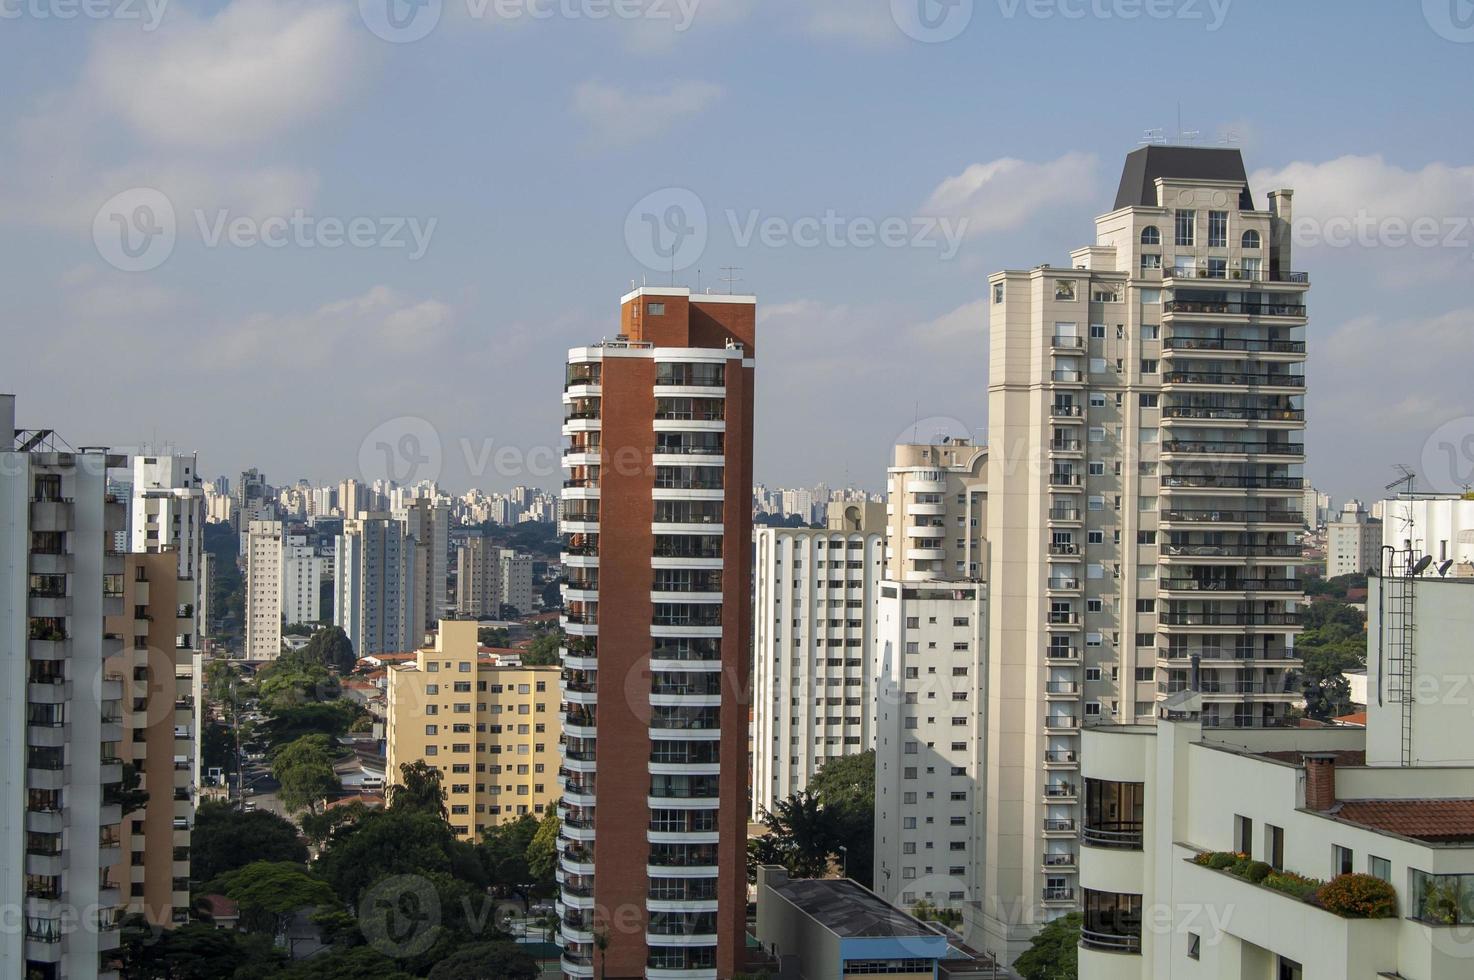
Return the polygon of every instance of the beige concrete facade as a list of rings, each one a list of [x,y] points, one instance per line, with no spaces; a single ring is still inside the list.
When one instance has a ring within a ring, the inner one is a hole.
[[[1077,756],[1081,725],[1152,721],[1158,701],[1195,684],[1204,694],[1206,726],[1273,727],[1296,698],[1294,639],[1302,593],[1294,576],[1302,518],[1306,275],[1291,271],[1290,191],[1271,192],[1266,210],[1254,207],[1237,151],[1148,146],[1129,157],[1116,208],[1096,221],[1096,244],[1072,252],[1069,266],[1000,272],[990,277],[989,502],[987,534],[992,556],[989,655],[987,873],[981,943],[1010,963],[1041,922],[1073,910],[1079,901],[1074,858],[1079,803]]]
[[[504,667],[478,653],[477,623],[467,621],[441,621],[434,646],[418,650],[414,663],[391,667],[388,673],[386,783],[394,784],[404,764],[423,761],[441,771],[450,821],[458,834],[472,839],[492,827],[526,814],[540,819],[559,797],[558,777],[560,729],[558,667]]]

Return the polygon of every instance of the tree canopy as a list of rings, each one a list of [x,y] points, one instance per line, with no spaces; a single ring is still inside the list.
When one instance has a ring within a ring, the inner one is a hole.
[[[428,980],[536,980],[541,974],[536,960],[514,942],[490,942],[466,946],[440,962],[430,971]]]
[[[445,819],[447,815],[441,771],[421,760],[401,765],[399,779],[389,787],[387,795],[389,808],[399,810],[417,810]]]
[[[331,737],[319,734],[302,736],[277,751],[272,764],[273,775],[280,784],[280,799],[289,810],[296,812],[305,810],[316,815],[327,799],[341,792],[341,781],[333,770],[334,756]]]
[[[302,909],[331,910],[338,905],[337,895],[327,883],[311,875],[300,865],[289,862],[256,861],[220,876],[207,886],[210,891],[222,894],[238,903],[242,927],[249,931],[275,934],[286,919]]]
[[[1080,913],[1071,913],[1045,925],[1031,942],[1030,948],[1023,953],[1012,967],[1025,980],[1078,980],[1078,948],[1082,919]]]
[[[308,849],[294,826],[282,817],[264,810],[244,812],[227,803],[208,801],[200,804],[196,811],[194,828],[191,837],[191,870],[194,881],[208,882],[254,861],[307,863]]]

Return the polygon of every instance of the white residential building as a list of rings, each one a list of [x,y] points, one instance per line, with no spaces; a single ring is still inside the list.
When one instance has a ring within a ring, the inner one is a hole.
[[[1327,523],[1326,577],[1331,578],[1344,575],[1360,574],[1377,565],[1383,541],[1383,522],[1369,516],[1361,501],[1353,499],[1345,504],[1338,519]]]
[[[115,970],[106,968],[120,942],[117,914],[125,899],[112,869],[122,858],[122,813],[116,794],[123,779],[123,679],[105,670],[106,659],[124,653],[123,639],[107,630],[104,618],[123,614],[124,558],[113,537],[126,526],[126,503],[107,492],[109,470],[125,466],[125,459],[96,448],[73,452],[46,430],[17,430],[14,395],[0,395],[0,612],[0,645],[8,654],[0,661],[0,787],[0,902],[10,913],[10,925],[0,932],[0,977],[118,978]]]
[[[245,621],[245,657],[249,660],[273,660],[280,654],[283,600],[283,524],[278,521],[252,520],[246,526],[244,611]]]
[[[982,837],[985,794],[988,590],[983,578],[989,549],[982,535],[987,522],[986,450],[961,440],[942,444],[896,446],[894,466],[889,469],[887,565],[875,608],[875,686],[876,807],[874,889],[887,900],[907,908],[923,900],[958,910],[980,901],[985,863]]]
[[[321,617],[321,586],[327,566],[327,560],[315,554],[315,549],[305,535],[289,535],[283,540],[282,555],[282,617],[285,625],[317,623]]]
[[[478,533],[467,538],[457,549],[457,573],[456,612],[459,617],[482,618],[499,618],[502,599],[501,566],[501,551],[487,538]]]
[[[1474,580],[1381,576],[1368,578],[1368,726],[1213,731],[1198,721],[1205,694],[1185,691],[1163,705],[1165,718],[1156,724],[1090,728],[1084,732],[1082,767],[1086,794],[1080,872],[1085,913],[1078,972],[1091,980],[1187,980],[1256,977],[1290,980],[1463,980],[1471,975],[1470,927],[1474,927],[1474,768],[1467,749],[1474,740],[1474,717],[1453,688],[1469,676],[1469,636],[1474,633]],[[1381,878],[1397,892],[1395,914],[1385,918],[1345,918],[1321,906],[1193,861],[1202,852],[1241,852],[1273,868],[1325,881],[1349,872]]]
[[[1094,243],[1071,252],[1067,265],[999,272],[990,277],[988,541],[991,549],[987,757],[987,872],[981,921],[966,928],[977,944],[1011,965],[1042,923],[1077,909],[1079,891],[1071,858],[1079,813],[1076,756],[1082,725],[1152,721],[1157,703],[1183,688],[1201,668],[1205,726],[1277,726],[1298,696],[1294,643],[1303,591],[1293,572],[1301,559],[1307,275],[1291,270],[1291,190],[1274,190],[1256,203],[1239,150],[1151,145],[1128,154],[1113,209],[1096,220]]]
[[[752,817],[755,821],[779,801],[807,788],[810,778],[827,760],[864,751],[874,746],[874,608],[885,567],[883,525],[845,530],[820,530],[760,527],[754,530],[755,553],[753,743]]]
[[[413,651],[424,637],[413,590],[415,551],[415,540],[407,535],[404,523],[384,513],[364,513],[344,521],[343,534],[337,537],[335,552],[337,567],[334,604],[335,624],[345,631],[357,656]]]
[[[439,621],[449,616],[450,606],[448,598],[449,503],[425,497],[404,500],[402,507],[394,512],[395,519],[404,525],[404,535],[413,541],[412,581],[409,585],[417,618],[416,634],[421,636],[435,630]]]
[[[514,607],[521,615],[531,615],[534,611],[533,572],[533,560],[530,555],[520,554],[511,549],[502,549],[499,556],[500,600],[502,604]]]
[[[1474,576],[1474,496],[1464,495],[1421,495],[1382,502],[1383,519],[1380,546],[1431,556],[1436,569],[1442,569],[1444,562],[1451,562],[1447,575],[1465,577]]]

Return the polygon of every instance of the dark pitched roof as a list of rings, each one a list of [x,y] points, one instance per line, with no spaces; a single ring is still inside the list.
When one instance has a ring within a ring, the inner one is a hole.
[[[1247,183],[1247,176],[1240,151],[1234,148],[1187,147],[1153,144],[1138,148],[1127,155],[1114,206],[1116,210],[1135,205],[1157,206],[1155,182],[1158,178],[1194,179],[1243,182],[1239,210],[1253,210],[1252,194]]]

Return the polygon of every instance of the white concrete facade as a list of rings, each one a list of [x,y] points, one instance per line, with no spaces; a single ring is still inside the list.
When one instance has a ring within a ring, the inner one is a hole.
[[[1474,496],[1464,495],[1420,496],[1410,499],[1389,500],[1382,502],[1382,540],[1376,545],[1433,557],[1433,565],[1441,567],[1446,560],[1453,562],[1447,574],[1460,577],[1474,576]]]
[[[254,661],[273,660],[280,654],[282,629],[284,532],[282,522],[254,520],[246,524],[244,556],[245,568],[245,658]]]
[[[407,652],[416,648],[423,637],[413,586],[415,541],[406,535],[404,524],[385,513],[363,513],[344,522],[343,534],[336,539],[335,625],[344,629],[358,657],[381,653]]]
[[[1383,523],[1368,514],[1360,501],[1350,500],[1343,508],[1337,519],[1327,522],[1326,564],[1325,573],[1327,578],[1364,573],[1378,565],[1378,555],[1383,542]]]
[[[321,617],[321,585],[327,566],[327,560],[318,556],[308,538],[302,535],[287,535],[283,541],[281,586],[283,624],[288,625],[317,623]]]
[[[865,751],[874,745],[874,617],[879,583],[884,574],[884,538],[878,530],[867,533],[784,528],[754,529],[754,720],[752,817],[756,820],[779,801],[807,788],[810,778],[828,760]]]

